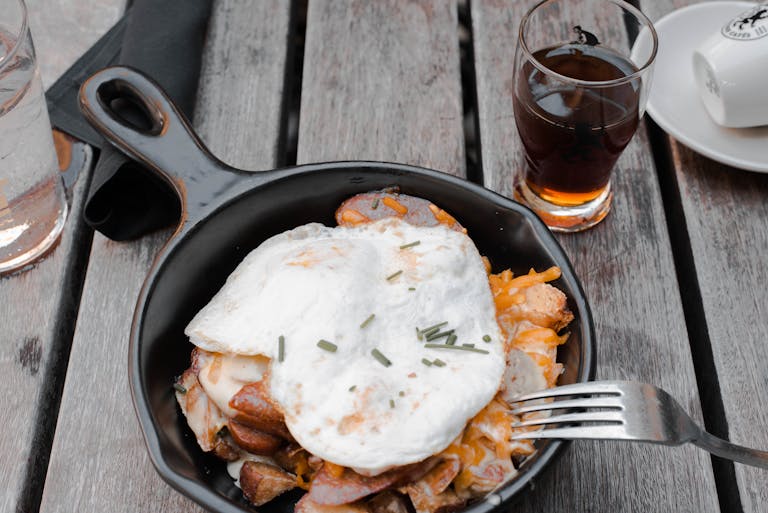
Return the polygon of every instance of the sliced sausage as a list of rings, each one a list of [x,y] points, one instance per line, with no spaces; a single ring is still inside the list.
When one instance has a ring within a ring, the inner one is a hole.
[[[404,482],[408,482],[421,477],[431,468],[434,462],[429,461],[399,467],[375,476],[363,476],[345,467],[341,475],[335,475],[329,469],[329,465],[324,465],[313,478],[309,493],[311,500],[318,504],[326,505],[349,504],[367,496]]]
[[[270,401],[264,380],[244,386],[230,401],[229,406],[237,411],[234,420],[262,432],[278,436],[287,440],[293,440],[284,422],[283,414],[276,409]]]
[[[457,231],[466,233],[465,229],[449,214],[426,199],[416,197],[387,190],[370,192],[356,195],[344,201],[336,211],[336,221],[339,226],[355,226],[390,217],[398,217],[411,224],[418,226],[435,226],[439,224],[444,224]]]
[[[297,484],[294,476],[272,465],[255,461],[246,461],[243,465],[240,472],[240,483],[244,496],[252,503],[257,506],[263,505],[283,493],[294,488]]]
[[[243,449],[253,454],[269,456],[273,455],[285,442],[282,438],[263,432],[259,431],[237,421],[231,420],[228,425],[230,435],[236,444]]]
[[[294,513],[368,513],[369,509],[364,505],[359,503],[335,505],[320,505],[311,500],[309,494],[305,494],[296,504],[294,508]]]

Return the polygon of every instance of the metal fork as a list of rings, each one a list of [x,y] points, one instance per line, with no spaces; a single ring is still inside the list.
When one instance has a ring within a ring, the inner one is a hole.
[[[718,456],[749,465],[768,469],[768,452],[743,447],[714,436],[699,427],[673,398],[664,390],[648,384],[624,381],[599,381],[557,387],[516,397],[513,401],[512,414],[522,414],[532,412],[549,412],[562,409],[583,409],[584,411],[557,414],[539,418],[529,418],[513,424],[513,428],[549,425],[565,425],[561,427],[513,433],[512,439],[538,439],[542,438],[620,440],[647,442],[674,446],[689,442]],[[569,396],[589,396],[562,400]]]

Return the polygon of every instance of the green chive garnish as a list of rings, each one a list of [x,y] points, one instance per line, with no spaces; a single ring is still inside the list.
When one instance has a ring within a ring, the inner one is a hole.
[[[445,337],[449,337],[453,334],[455,330],[451,329],[446,331],[441,332],[433,333],[429,335],[425,335],[427,341],[430,341]]]
[[[371,208],[375,210],[378,207],[379,203],[379,198],[374,198],[373,202],[372,203]]]
[[[284,360],[285,344],[285,340],[283,335],[280,335],[278,341],[278,362],[283,362]]]
[[[377,359],[380,363],[386,367],[389,367],[392,363],[389,359],[384,356],[379,350],[374,348],[371,352],[372,356]]]
[[[457,339],[457,335],[456,337],[455,333],[451,333],[448,337],[447,341],[446,342],[447,345],[454,345]]]
[[[398,394],[400,397],[404,397],[405,395],[404,391],[399,391]]]
[[[185,394],[187,393],[187,389],[185,387],[178,383],[174,383],[173,386],[173,387],[177,392],[181,394]]]
[[[360,328],[362,329],[366,327],[374,320],[375,316],[375,314],[371,314],[366,320],[361,323]]]
[[[395,407],[395,403],[393,399],[390,399],[389,402],[390,408],[394,409]]]
[[[386,278],[387,281],[390,281],[396,278],[402,274],[403,272],[402,270],[398,270],[398,271],[394,273]]]
[[[348,391],[352,392],[356,389],[356,385],[351,385],[353,386],[349,387]]]
[[[338,346],[326,340],[321,339],[321,340],[317,342],[317,346],[322,349],[331,352],[336,352]]]
[[[489,351],[472,347],[467,347],[454,345],[440,344],[432,344],[428,343],[423,347],[427,348],[446,349],[460,350],[479,353],[485,354],[489,354]]]
[[[406,249],[414,247],[420,244],[420,240],[419,240],[406,244],[400,246],[400,249]]]
[[[417,327],[416,330],[417,340],[422,341],[424,337],[423,338],[423,334]]]
[[[483,341],[487,342],[491,342],[491,337],[487,334],[482,337]]]
[[[408,290],[410,291],[414,291],[417,289],[414,287],[409,287]]]
[[[425,358],[422,358],[421,362],[425,365],[427,366],[431,366],[432,364],[432,362]]]
[[[466,343],[461,345],[464,347],[470,348],[474,348],[475,346],[476,345],[472,343],[466,344]]]
[[[440,367],[444,367],[446,364],[446,363],[438,358],[439,359],[435,359],[432,363],[436,366]]]
[[[433,330],[438,330],[442,327],[448,324],[448,323],[449,322],[445,321],[428,327],[423,329],[422,332],[425,332]]]

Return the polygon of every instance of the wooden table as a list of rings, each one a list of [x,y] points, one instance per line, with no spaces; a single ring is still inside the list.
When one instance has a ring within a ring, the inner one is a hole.
[[[510,195],[512,174],[524,164],[509,100],[517,22],[533,0],[414,1],[316,0],[311,2],[220,0],[215,3],[204,60],[195,125],[212,151],[237,167],[264,169],[286,164],[347,159],[399,161],[444,170]],[[673,394],[690,413],[715,433],[750,446],[768,448],[768,176],[729,168],[695,154],[646,121],[617,164],[613,212],[600,226],[581,234],[559,236],[582,281],[593,310],[598,337],[598,378],[638,380],[658,384]],[[128,334],[134,302],[148,266],[169,232],[157,233],[129,243],[112,242],[86,228],[79,217],[89,176],[81,176],[72,193],[72,211],[59,248],[32,270],[0,280],[0,311],[5,324],[0,340],[3,428],[0,432],[0,511],[89,512],[200,511],[199,507],[164,484],[151,467],[130,402],[126,372]],[[513,510],[560,512],[712,512],[768,512],[768,472],[716,459],[692,447],[670,448],[602,442],[578,442]],[[49,84],[121,15],[125,0],[28,0],[45,84]],[[643,0],[641,6],[653,19],[690,2],[686,0]]]

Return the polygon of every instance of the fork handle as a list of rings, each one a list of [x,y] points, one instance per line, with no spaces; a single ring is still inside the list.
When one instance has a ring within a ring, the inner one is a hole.
[[[761,468],[768,469],[768,451],[763,451],[740,446],[714,436],[702,429],[700,436],[691,442],[699,447],[704,449],[717,456],[741,463]]]

